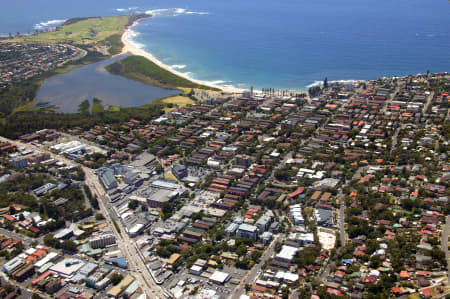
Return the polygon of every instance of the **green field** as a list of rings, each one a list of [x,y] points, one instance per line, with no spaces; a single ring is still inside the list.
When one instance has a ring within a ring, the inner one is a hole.
[[[109,72],[115,75],[120,75],[130,79],[139,81],[147,84],[164,88],[174,89],[181,88],[194,88],[214,90],[218,90],[210,87],[198,84],[176,75],[171,72],[164,69],[142,56],[129,56],[106,67]]]
[[[100,17],[70,20],[54,31],[40,33],[35,35],[28,35],[15,38],[7,41],[8,42],[41,43],[67,43],[77,45],[86,45],[94,47],[99,47],[110,44],[113,54],[117,54],[122,48],[120,37],[124,30],[126,25],[130,22],[131,16],[127,15],[122,16]],[[118,51],[119,46],[120,50]]]

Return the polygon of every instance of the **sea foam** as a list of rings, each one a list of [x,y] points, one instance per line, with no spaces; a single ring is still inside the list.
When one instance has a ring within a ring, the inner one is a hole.
[[[171,65],[170,68],[173,69],[182,69],[186,68],[186,65]]]
[[[186,9],[182,8],[164,8],[162,9],[155,9],[146,11],[145,13],[149,15],[156,16],[162,16],[167,17],[171,16],[190,15],[206,15],[209,13],[207,12],[202,12],[190,11]]]
[[[114,9],[118,12],[124,12],[135,11],[139,9],[139,7],[135,6],[131,7],[125,8],[120,8]]]
[[[55,27],[62,24],[67,20],[65,19],[54,19],[56,20],[51,20],[46,22],[42,22],[34,25],[33,28],[37,30],[41,30],[48,29]]]

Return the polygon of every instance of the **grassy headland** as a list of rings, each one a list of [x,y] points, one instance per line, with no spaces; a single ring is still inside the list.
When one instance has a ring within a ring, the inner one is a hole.
[[[115,75],[120,75],[124,77],[151,85],[169,89],[190,88],[206,89],[219,91],[219,89],[212,88],[208,86],[198,84],[177,75],[161,67],[142,56],[137,56],[129,56],[106,67],[109,72]]]
[[[6,41],[9,42],[34,43],[65,43],[77,46],[83,46],[91,50],[97,50],[105,46],[110,47],[109,54],[118,54],[123,46],[120,40],[121,35],[130,21],[135,20],[135,16],[127,15],[121,16],[83,18],[71,19],[67,21],[62,25],[51,31],[30,35],[24,35]]]

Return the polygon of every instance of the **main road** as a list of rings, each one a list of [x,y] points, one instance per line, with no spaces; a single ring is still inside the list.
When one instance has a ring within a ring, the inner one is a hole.
[[[118,219],[116,214],[111,208],[107,208],[108,200],[105,192],[93,170],[86,167],[66,158],[66,157],[56,154],[43,147],[39,147],[31,144],[23,143],[19,141],[8,139],[0,136],[0,141],[9,143],[14,145],[17,147],[22,147],[36,151],[49,153],[52,158],[59,160],[70,166],[78,166],[82,168],[85,174],[85,182],[92,192],[96,195],[99,200],[99,206],[102,213],[107,219],[112,232],[115,234],[118,246],[121,252],[128,261],[129,269],[134,272],[134,276],[144,291],[148,298],[164,298],[165,291],[157,285],[150,273],[143,259],[139,253],[135,243],[128,235],[120,220]],[[110,220],[114,218],[119,230],[119,232]]]

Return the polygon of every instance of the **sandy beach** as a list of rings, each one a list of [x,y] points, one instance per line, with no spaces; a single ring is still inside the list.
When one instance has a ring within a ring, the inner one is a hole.
[[[137,23],[137,21],[124,32],[121,39],[124,46],[121,54],[130,53],[134,55],[139,55],[144,57],[148,59],[162,68],[168,71],[195,83],[220,89],[225,92],[236,93],[241,93],[245,90],[242,89],[226,87],[218,85],[214,85],[204,81],[194,79],[187,76],[171,68],[159,60],[151,54],[135,46],[129,39],[132,29]]]

